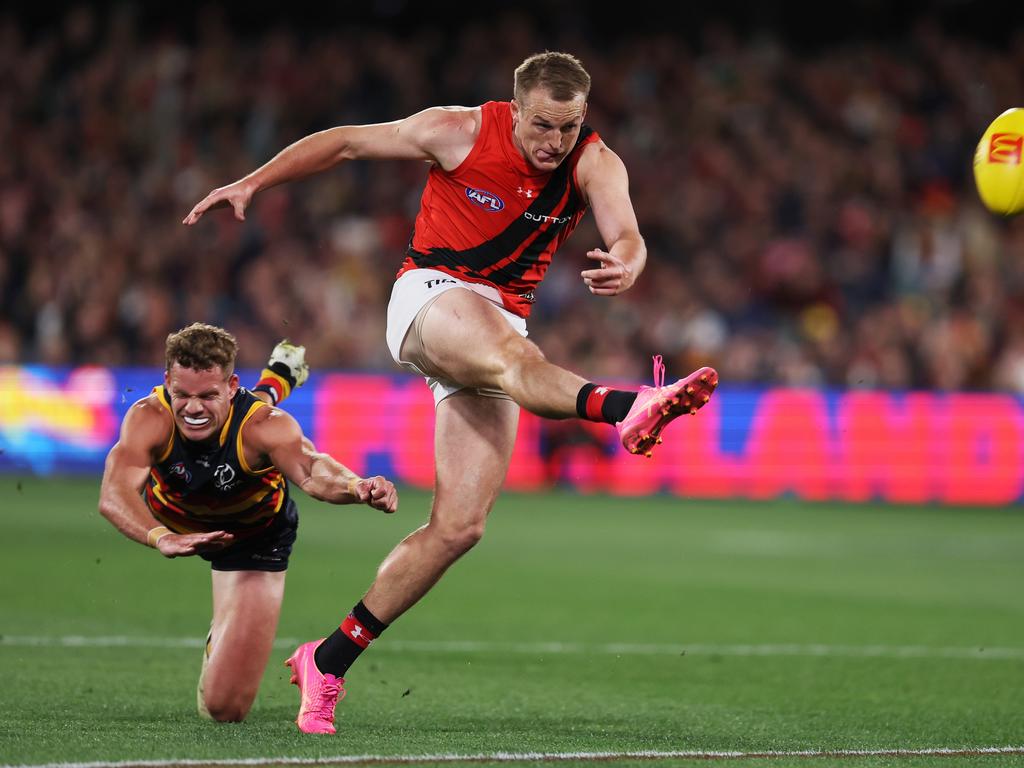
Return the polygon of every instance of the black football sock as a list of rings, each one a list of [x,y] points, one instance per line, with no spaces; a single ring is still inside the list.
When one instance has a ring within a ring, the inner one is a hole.
[[[583,386],[577,395],[576,410],[581,419],[612,424],[619,422],[625,418],[637,397],[637,392],[618,390],[589,383]]]
[[[388,626],[375,617],[360,600],[335,632],[324,640],[314,653],[314,660],[321,673],[341,678],[358,657]]]
[[[278,405],[286,399],[297,386],[297,380],[287,365],[282,362],[275,362],[262,370],[261,376],[256,385],[252,388],[253,392],[265,392],[270,395],[273,405]]]

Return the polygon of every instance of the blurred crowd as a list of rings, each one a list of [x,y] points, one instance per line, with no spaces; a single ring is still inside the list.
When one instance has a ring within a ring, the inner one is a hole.
[[[303,135],[338,124],[388,121],[436,104],[473,104],[511,98],[512,70],[528,53],[567,49],[580,57],[594,81],[587,121],[624,160],[650,259],[635,289],[615,299],[591,297],[579,279],[587,250],[601,243],[590,216],[562,250],[537,295],[530,333],[549,357],[595,380],[648,379],[651,353],[664,354],[672,377],[704,363],[717,366],[724,382],[848,387],[1024,390],[1024,221],[999,219],[980,208],[970,172],[974,146],[990,119],[1022,99],[1024,35],[1005,48],[961,38],[923,19],[899,45],[863,38],[822,50],[796,50],[776,35],[737,33],[724,24],[706,24],[695,43],[666,32],[599,40],[573,27],[542,32],[528,15],[509,12],[498,22],[472,22],[450,33],[433,26],[408,35],[369,24],[298,30],[284,26],[242,35],[215,9],[200,12],[190,33],[145,26],[127,5],[100,13],[81,6],[42,28],[0,17],[0,363],[161,365],[166,333],[196,319],[224,325],[240,338],[243,365],[258,366],[283,335],[305,344],[314,367],[395,371],[384,344],[385,305],[410,234],[427,168],[422,163],[356,163],[257,195],[244,224],[217,210],[189,229],[180,220],[209,190],[242,176]]]

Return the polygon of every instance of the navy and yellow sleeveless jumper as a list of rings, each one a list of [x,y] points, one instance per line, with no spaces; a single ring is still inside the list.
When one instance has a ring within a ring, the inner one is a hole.
[[[201,443],[192,442],[182,437],[175,425],[167,445],[151,471],[143,497],[155,518],[178,534],[223,530],[231,532],[239,539],[246,539],[267,529],[288,503],[288,486],[285,478],[275,466],[255,471],[246,464],[242,442],[242,427],[266,403],[240,387],[231,403],[229,415],[217,439]],[[162,385],[153,390],[164,407],[171,411],[169,394]]]

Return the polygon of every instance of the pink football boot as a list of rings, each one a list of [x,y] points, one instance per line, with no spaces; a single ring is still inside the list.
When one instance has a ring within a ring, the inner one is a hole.
[[[321,674],[315,664],[314,651],[324,641],[321,639],[301,644],[284,664],[292,669],[290,682],[299,686],[301,698],[300,707],[296,722],[300,731],[315,734],[334,734],[336,730],[333,723],[336,703],[345,696],[344,679],[330,674]]]
[[[655,387],[642,386],[633,405],[624,419],[616,424],[623,446],[631,453],[651,457],[654,446],[662,442],[661,431],[679,415],[694,413],[708,402],[718,383],[718,374],[713,368],[703,367],[671,385],[664,386],[664,367],[661,354],[653,357]]]

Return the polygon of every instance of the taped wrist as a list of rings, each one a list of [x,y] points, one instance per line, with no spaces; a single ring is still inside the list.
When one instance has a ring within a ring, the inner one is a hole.
[[[165,526],[158,526],[149,530],[147,534],[147,545],[153,548],[156,548],[159,541],[163,536],[171,534],[171,530]]]
[[[265,392],[269,394],[275,406],[288,397],[296,385],[296,379],[288,365],[282,362],[275,362],[262,370],[260,378],[253,390]]]

